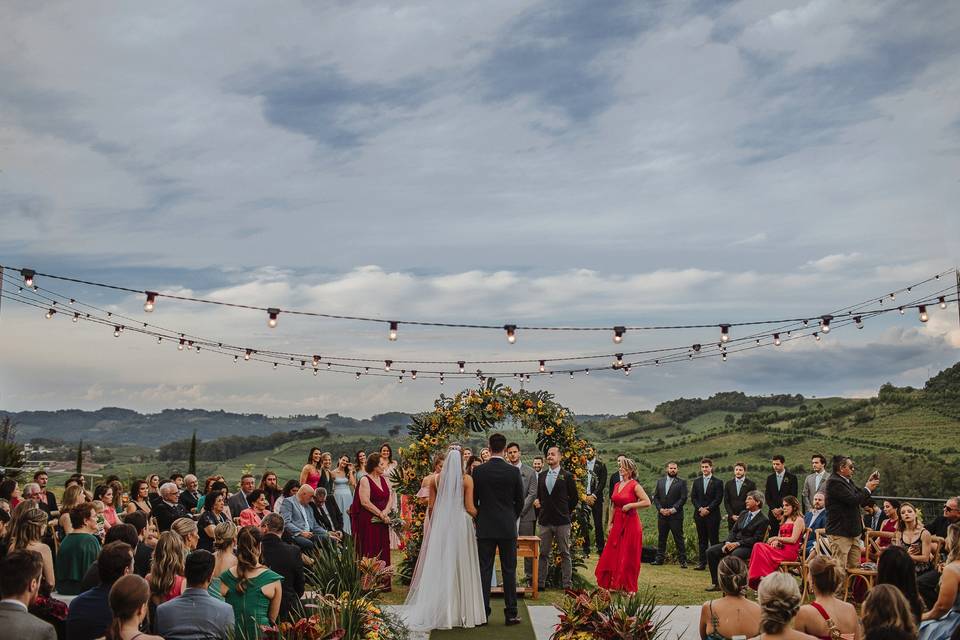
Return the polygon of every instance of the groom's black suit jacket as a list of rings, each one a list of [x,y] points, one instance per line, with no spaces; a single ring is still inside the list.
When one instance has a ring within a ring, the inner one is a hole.
[[[482,464],[473,470],[472,475],[474,483],[474,503],[478,510],[476,525],[477,539],[517,539],[517,520],[521,514],[524,502],[523,484],[520,470],[500,458],[493,458],[486,463]]]

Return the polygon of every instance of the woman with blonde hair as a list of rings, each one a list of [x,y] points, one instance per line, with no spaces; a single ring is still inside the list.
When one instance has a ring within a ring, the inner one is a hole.
[[[923,526],[920,515],[914,506],[908,502],[902,502],[899,511],[899,521],[893,543],[906,549],[914,563],[915,573],[919,575],[931,569],[931,533]]]
[[[8,544],[7,553],[20,549],[38,552],[43,560],[42,591],[51,592],[55,587],[55,575],[53,555],[49,546],[42,542],[43,533],[48,523],[48,516],[43,510],[36,506],[36,502],[29,500],[22,502],[13,510],[9,527]]]
[[[150,589],[147,582],[142,578],[134,574],[127,574],[118,579],[111,587],[108,600],[113,616],[112,622],[106,633],[106,640],[164,640],[160,636],[150,635],[140,632],[140,627],[147,615],[149,609]]]
[[[814,601],[801,607],[794,622],[794,628],[817,637],[821,640],[860,640],[860,626],[856,608],[851,604],[836,598],[835,594],[843,579],[844,573],[837,561],[828,556],[817,556],[809,561],[807,579],[814,596]]]
[[[61,534],[61,538],[73,532],[73,529],[70,518],[70,510],[83,503],[86,499],[85,493],[82,486],[74,484],[65,489],[60,506],[60,515],[58,519],[58,523]]]
[[[237,536],[237,565],[221,574],[221,594],[226,602],[234,608],[236,635],[241,638],[256,638],[260,636],[261,626],[273,626],[276,622],[279,612],[282,592],[281,587],[282,576],[274,572],[260,562],[262,533],[257,527],[248,526],[241,529]]]
[[[890,626],[904,630],[912,637],[916,638],[918,631],[910,606],[903,594],[897,587],[889,584],[878,584],[869,591],[862,605],[862,622],[864,634],[868,636],[873,629]]]
[[[943,566],[939,589],[939,596],[932,608],[923,615],[920,631],[921,640],[944,640],[950,638],[957,628],[960,628],[960,523],[953,523],[947,529],[945,544],[947,551],[946,561]]]
[[[744,597],[748,581],[748,566],[740,557],[729,555],[720,560],[718,567],[718,585],[723,594],[720,598],[706,602],[701,606],[700,625],[700,637],[704,640],[723,640],[737,636],[752,636],[759,630],[761,613],[759,605]]]
[[[636,462],[625,457],[619,460],[620,481],[614,485],[611,499],[610,522],[606,544],[595,569],[595,575],[598,586],[607,589],[633,593],[637,591],[639,573],[641,568],[641,555],[643,535],[643,528],[639,515],[639,511],[650,506],[651,501],[641,484],[636,480]]]
[[[215,565],[208,591],[219,600],[224,600],[220,589],[222,573],[236,566],[238,561],[234,550],[236,543],[238,529],[233,522],[227,521],[216,525],[214,535],[214,547]]]
[[[197,549],[199,542],[198,526],[192,518],[184,517],[173,521],[170,530],[176,533],[181,539],[188,552]]]
[[[150,599],[152,604],[156,606],[182,594],[185,587],[184,569],[186,554],[186,548],[181,537],[173,531],[166,531],[161,533],[154,551],[150,571],[146,578],[150,588]]]
[[[779,572],[775,572],[766,576],[761,580],[758,591],[758,598],[761,610],[760,623],[760,635],[755,637],[764,640],[779,638],[790,640],[817,640],[812,636],[796,630],[792,627],[792,623],[800,608],[801,596],[796,580],[790,575]]]

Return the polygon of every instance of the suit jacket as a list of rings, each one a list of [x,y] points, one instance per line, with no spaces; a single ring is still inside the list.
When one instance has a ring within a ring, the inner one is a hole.
[[[741,547],[749,550],[758,542],[762,541],[769,526],[769,520],[759,508],[752,518],[748,525],[744,526],[744,523],[749,511],[745,510],[739,515],[738,520],[733,528],[730,532],[727,538],[727,542],[739,542]]]
[[[692,481],[691,502],[693,509],[694,517],[699,517],[698,511],[700,507],[707,507],[710,511],[708,518],[719,518],[720,514],[719,508],[723,499],[724,487],[723,482],[714,476],[711,476],[706,491],[704,491],[702,474]]]
[[[199,497],[199,494],[195,495],[189,491],[183,491],[179,497],[179,502],[187,511],[192,513],[196,508]],[[237,515],[239,515],[238,511]]]
[[[688,492],[686,481],[679,477],[673,478],[669,491],[666,491],[666,476],[658,479],[652,500],[654,507],[658,510],[658,518],[667,517],[673,519],[683,519],[683,507],[687,500]],[[668,508],[675,509],[675,513],[669,516],[663,516],[659,514],[660,508]]]
[[[316,520],[321,526],[329,531],[342,531],[344,522],[343,515],[333,495],[327,495],[325,502],[326,511],[329,517],[322,512],[315,502],[311,502],[311,506]]]
[[[110,625],[113,616],[109,604],[109,593],[112,585],[99,585],[99,574],[97,574],[96,585],[77,596],[70,602],[68,615],[65,622],[66,637],[72,640],[92,640],[102,637]]]
[[[756,483],[745,476],[738,494],[736,484],[736,478],[727,481],[724,488],[724,503],[728,516],[737,515],[746,509],[745,501],[747,494],[751,491],[756,490]]]
[[[1,603],[0,608],[0,629],[3,629],[4,637],[19,640],[57,640],[57,635],[53,626],[41,620],[14,603]]]
[[[610,477],[608,485],[608,500],[612,500],[612,495],[613,495],[616,484],[620,482],[620,475],[619,471],[615,471]]]
[[[158,531],[161,532],[168,531],[175,520],[184,517],[189,517],[188,513],[182,504],[171,505],[161,500],[159,504],[153,508],[152,516],[156,518]]]
[[[842,537],[859,537],[863,531],[862,507],[871,500],[871,493],[865,488],[858,487],[851,481],[835,473],[830,475],[826,483],[826,534]]]
[[[536,511],[533,506],[538,494],[538,475],[531,466],[521,465],[520,470],[523,484],[524,498],[524,503],[519,518],[520,522],[526,523],[535,522],[537,517]]]
[[[818,475],[811,473],[805,479],[802,491],[802,505],[805,512],[812,510],[813,498],[818,491],[816,480]],[[824,484],[830,475],[824,470],[820,483],[819,491],[823,491],[825,487]]]
[[[806,512],[804,516],[804,521],[806,529],[810,531],[807,542],[807,554],[809,554],[813,548],[815,540],[813,532],[818,529],[824,528],[826,520],[826,510],[822,509],[815,519],[813,516],[813,512],[811,511]]]
[[[780,508],[784,497],[791,495],[798,498],[799,492],[799,483],[795,474],[785,470],[781,486],[779,489],[777,488],[776,475],[772,473],[766,478],[765,495],[765,501],[769,510],[776,508]]]
[[[206,589],[186,588],[181,595],[156,607],[156,633],[166,640],[192,640],[198,638],[225,638],[235,625],[235,618],[232,606],[214,597]]]
[[[39,500],[37,502],[37,506],[47,513],[48,515],[52,512],[58,511],[56,496],[50,491],[45,491],[46,502]]]
[[[603,502],[603,491],[606,486],[607,480],[607,467],[596,457],[590,482],[586,488],[586,494],[596,496],[597,500]]]
[[[571,524],[574,510],[579,500],[579,496],[574,476],[568,471],[560,467],[552,492],[548,492],[546,480],[549,468],[544,469],[538,477],[538,497],[541,506],[538,524],[545,526],[561,526]]]
[[[308,531],[322,538],[327,538],[328,534],[327,530],[320,526],[314,517],[313,510],[309,505],[302,508],[302,510],[296,507],[301,506],[297,497],[294,495],[282,502],[280,509],[280,514],[283,518],[285,531],[292,536],[296,536],[303,531]]]
[[[241,490],[232,495],[227,501],[227,505],[230,510],[231,517],[238,517],[242,511],[250,507],[246,497]]]
[[[474,483],[474,503],[479,512],[476,521],[476,533],[478,539],[517,539],[517,519],[523,510],[524,502],[523,482],[520,470],[511,465],[501,458],[495,457],[473,470],[472,475]]]
[[[296,612],[305,588],[304,569],[300,549],[296,545],[285,542],[276,535],[269,534],[263,536],[262,545],[263,562],[272,570],[281,575],[284,579],[281,584],[282,592],[280,609],[277,622],[286,620],[291,612]]]

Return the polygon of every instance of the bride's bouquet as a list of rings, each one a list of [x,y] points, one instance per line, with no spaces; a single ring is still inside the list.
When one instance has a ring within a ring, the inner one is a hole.
[[[399,513],[395,508],[388,513],[388,522],[377,516],[372,517],[371,522],[375,524],[385,524],[395,533],[399,536],[405,532],[406,524],[402,519]]]

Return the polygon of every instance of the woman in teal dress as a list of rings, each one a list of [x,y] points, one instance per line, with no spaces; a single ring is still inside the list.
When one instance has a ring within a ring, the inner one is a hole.
[[[235,618],[236,638],[244,640],[257,640],[263,636],[263,627],[271,627],[275,625],[280,610],[282,576],[272,571],[260,562],[262,533],[256,526],[246,526],[241,529],[237,537],[237,565],[221,574],[221,592],[225,601],[233,607]]]

